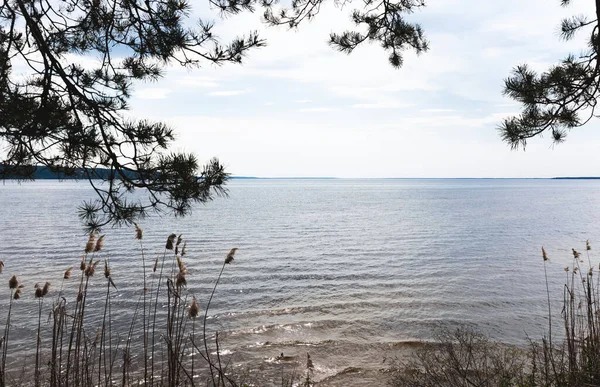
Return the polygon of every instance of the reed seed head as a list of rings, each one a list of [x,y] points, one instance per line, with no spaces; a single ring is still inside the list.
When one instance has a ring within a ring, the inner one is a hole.
[[[88,277],[94,276],[96,268],[100,261],[98,260],[96,260],[96,261],[92,263],[87,265],[85,271],[85,275]]]
[[[176,245],[175,248],[175,254],[178,255],[179,253],[179,245],[181,244],[182,240],[182,234],[180,234],[177,239]]]
[[[42,289],[38,283],[36,283],[34,287],[35,291],[35,298],[39,298],[43,297],[43,293],[42,295],[43,290]]]
[[[83,299],[83,292],[80,290],[78,293],[77,298],[77,302],[81,302]]]
[[[67,269],[64,273],[63,279],[66,280],[70,279],[71,273],[73,269],[73,267],[71,267]]]
[[[82,256],[80,266],[80,270],[83,271],[87,268],[86,267],[85,257]]]
[[[42,290],[42,296],[44,296],[48,294],[50,286],[51,285],[50,282],[46,282],[43,287]]]
[[[103,247],[104,239],[105,235],[103,235],[99,237],[96,243],[94,250],[94,252],[96,252],[100,251]]]
[[[564,268],[565,272],[569,272],[569,267],[568,266]]]
[[[581,255],[581,253],[577,251],[573,248],[572,247],[572,252],[575,259],[578,259]]]
[[[589,240],[590,239],[586,240],[586,249],[587,251],[591,250],[591,246]]]
[[[589,276],[592,276],[593,274],[593,269],[594,268],[590,267],[588,273]]]
[[[20,299],[21,291],[21,289],[19,288],[17,288],[13,296],[13,299],[16,300]]]
[[[181,251],[181,255],[182,257],[185,256],[186,253],[186,249],[187,243],[185,240]]]
[[[90,253],[94,251],[95,245],[96,234],[94,233],[90,233],[88,240],[85,247],[85,252],[86,254]]]
[[[4,265],[4,262],[0,260],[0,274],[2,273]]]
[[[105,258],[104,273],[105,278],[109,278],[111,273],[106,259]]]
[[[542,256],[544,261],[547,261],[549,259],[545,250],[543,246],[542,247]]]
[[[185,277],[185,273],[184,273],[180,271],[178,274],[177,274],[175,283],[177,288],[184,287],[188,286],[187,285],[187,281]]]
[[[194,296],[192,303],[191,303],[188,311],[189,317],[193,319],[197,317],[199,313],[200,309],[198,305],[195,297]]]
[[[238,248],[232,248],[228,254],[227,255],[225,260],[225,264],[229,264],[234,260],[234,256]]]
[[[306,369],[309,370],[314,370],[314,365],[310,356],[308,352],[307,353],[307,358]]]
[[[168,238],[165,247],[168,250],[173,250],[175,238],[177,238],[177,235],[173,233]]]
[[[184,274],[188,273],[187,272],[187,269],[181,258],[182,257],[177,256],[177,261],[179,272],[181,272]]]
[[[19,283],[18,279],[17,279],[16,275],[13,275],[9,280],[9,288],[11,289],[15,289],[18,287]]]
[[[134,223],[136,233],[135,238],[135,239],[140,240],[142,240],[143,236],[143,231],[139,226],[137,223]]]

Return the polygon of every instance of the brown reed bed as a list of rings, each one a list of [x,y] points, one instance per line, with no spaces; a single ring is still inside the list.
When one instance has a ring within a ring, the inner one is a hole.
[[[539,340],[530,340],[528,349],[512,347],[491,340],[472,328],[464,326],[454,329],[440,329],[434,345],[426,345],[417,352],[412,360],[394,363],[391,368],[390,387],[452,387],[456,386],[505,387],[577,387],[600,386],[600,266],[593,263],[590,254],[592,248],[588,239],[585,245],[585,253],[572,249],[571,263],[564,268],[566,275],[563,290],[563,306],[561,312],[562,327],[558,333],[553,322],[546,264],[552,260],[542,246],[542,259],[548,299],[548,333]]]
[[[237,248],[233,248],[225,255],[221,269],[202,314],[199,300],[204,298],[188,289],[188,273],[185,262],[187,244],[181,235],[172,234],[168,236],[163,250],[153,263],[153,267],[147,267],[146,252],[143,242],[143,230],[136,224],[134,238],[138,241],[142,263],[143,287],[139,291],[130,323],[124,328],[113,326],[113,301],[119,285],[113,278],[109,256],[103,256],[105,237],[90,233],[79,262],[79,276],[74,276],[73,267],[65,269],[58,292],[53,292],[50,282],[34,285],[31,297],[37,301],[35,359],[31,365],[28,358],[16,359],[21,351],[11,345],[11,328],[15,319],[13,306],[23,297],[28,296],[22,291],[25,287],[15,275],[1,274],[11,270],[10,262],[0,262],[0,284],[6,277],[8,284],[8,306],[0,343],[0,387],[18,385],[49,386],[128,386],[132,385],[155,386],[237,386],[241,384],[228,369],[220,354],[218,334],[214,338],[207,333],[207,320],[209,308],[225,266],[233,262]],[[104,281],[92,280],[103,263]],[[12,369],[7,367],[9,357],[14,365],[18,359],[22,367]],[[136,347],[137,353],[132,353],[132,341],[139,338],[142,344]],[[91,307],[100,312],[101,318],[90,318]],[[78,282],[75,286],[64,286],[74,280]],[[93,292],[95,299],[104,302],[91,302]],[[160,309],[165,304],[166,313]]]

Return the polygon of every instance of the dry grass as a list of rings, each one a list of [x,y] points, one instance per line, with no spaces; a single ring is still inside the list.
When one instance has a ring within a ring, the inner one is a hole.
[[[538,387],[565,387],[600,386],[600,319],[599,276],[590,256],[591,245],[586,241],[585,255],[573,248],[571,264],[565,268],[566,274],[561,315],[562,319],[562,334],[558,343],[554,338],[546,266],[550,258],[543,247],[542,254],[548,299],[548,334],[539,341],[531,341],[528,350],[521,350],[495,343],[471,328],[463,327],[453,330],[444,330],[438,336],[435,345],[427,345],[417,353],[413,361],[393,365],[390,385],[397,387],[469,386]]]
[[[14,316],[13,304],[21,298],[23,286],[15,275],[8,276],[8,306],[3,333],[0,339],[0,387],[18,384],[40,386],[111,386],[115,385],[172,386],[236,386],[240,384],[223,363],[218,349],[218,339],[208,338],[206,322],[211,301],[226,264],[232,263],[236,248],[225,255],[222,266],[203,314],[197,301],[200,296],[191,293],[187,286],[187,271],[184,259],[186,245],[181,235],[172,234],[168,236],[164,250],[154,263],[152,276],[147,277],[146,263],[142,229],[136,224],[134,238],[139,241],[142,263],[143,287],[140,291],[131,322],[124,329],[113,326],[112,302],[118,285],[113,279],[109,258],[102,255],[105,237],[91,234],[85,244],[83,257],[80,262],[78,283],[73,292],[65,291],[64,283],[75,277],[72,266],[65,271],[59,290],[54,293],[49,282],[35,286],[31,295],[37,302],[37,329],[35,363],[28,364],[28,358],[15,359],[20,353],[11,343],[11,321],[21,316]],[[96,270],[100,263],[104,264],[103,271],[104,279],[91,281],[97,275]],[[135,349],[140,353],[132,354],[132,342],[137,336],[143,343]],[[14,365],[18,360],[23,368],[7,370],[8,356]],[[103,302],[91,303],[91,293],[103,295]],[[10,262],[0,262],[0,272],[10,270]],[[88,317],[92,310],[101,314],[101,319]],[[198,323],[201,327],[201,335],[196,333]],[[133,267],[127,276],[136,275]],[[166,314],[159,307],[166,304]],[[46,315],[48,319],[47,324],[42,323]],[[136,365],[134,357],[140,359]],[[52,302],[45,302],[50,297]]]

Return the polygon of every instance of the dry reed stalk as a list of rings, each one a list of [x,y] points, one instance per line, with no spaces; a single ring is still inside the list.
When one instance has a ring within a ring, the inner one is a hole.
[[[48,294],[50,286],[50,282],[46,282],[43,287],[38,284],[35,285],[35,296],[38,300],[38,321],[37,334],[36,349],[35,372],[34,374],[35,386],[38,387],[41,385],[40,362],[41,358],[40,348],[41,350],[41,318],[43,301],[44,297]]]
[[[11,317],[12,307],[14,300],[18,300],[20,298],[21,290],[24,286],[20,285],[16,275],[13,275],[8,281],[10,293],[9,306],[5,323],[4,332],[2,339],[1,353],[0,364],[0,387],[6,387],[6,362],[8,350],[10,328],[11,324]]]
[[[217,287],[220,279],[222,275],[226,264],[230,264],[233,260],[235,254],[238,248],[232,248],[228,254],[227,254],[220,271],[208,301],[205,310],[203,322],[203,340],[205,352],[206,359],[209,364],[209,368],[213,385],[215,384],[214,367],[213,362],[211,361],[206,333],[207,317],[211,302]]]
[[[142,296],[143,300],[143,313],[142,317],[143,337],[143,345],[144,367],[144,386],[147,386],[148,382],[148,338],[149,322],[150,320],[147,314],[147,304],[146,295],[148,290],[146,280],[147,282],[146,267],[144,249],[142,241],[143,237],[143,231],[140,226],[136,223],[134,223],[135,229],[135,239],[139,241],[140,245],[140,252],[142,257],[143,283],[143,292]]]
[[[158,301],[163,277],[164,265],[166,257],[166,253],[170,244],[172,249],[173,240],[176,236],[175,234],[171,234],[168,238],[163,253],[160,270],[158,277],[156,289],[154,296],[154,310],[149,312],[152,314],[152,318],[151,351],[151,362],[150,366],[151,370],[150,374],[154,377],[155,353],[155,348],[156,318],[158,310]],[[154,265],[153,272],[156,272],[158,266],[159,258],[157,255]],[[150,301],[152,304],[152,299]]]

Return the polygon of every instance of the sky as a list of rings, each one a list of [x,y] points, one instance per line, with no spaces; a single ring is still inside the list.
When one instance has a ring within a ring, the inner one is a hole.
[[[202,162],[217,156],[233,175],[268,177],[416,178],[596,176],[600,175],[600,120],[592,120],[587,126],[571,130],[563,144],[553,145],[550,137],[530,139],[526,151],[514,151],[500,139],[497,128],[503,118],[519,113],[520,106],[502,95],[503,81],[517,64],[528,63],[536,70],[544,70],[570,53],[579,53],[585,46],[585,33],[568,43],[559,38],[559,26],[563,18],[579,14],[594,15],[593,1],[575,0],[571,6],[562,8],[559,0],[430,0],[425,8],[409,16],[408,20],[421,24],[430,43],[430,50],[420,56],[406,51],[403,68],[395,69],[388,64],[388,55],[378,44],[365,44],[349,55],[338,52],[327,44],[330,32],[341,32],[350,26],[350,11],[363,2],[348,3],[343,9],[327,3],[313,20],[302,25],[296,30],[268,27],[261,23],[260,14],[244,13],[222,20],[204,4],[193,2],[192,18],[202,17],[215,20],[217,34],[224,39],[258,29],[267,41],[268,46],[252,51],[241,65],[214,66],[209,64],[190,70],[175,65],[168,68],[165,77],[158,82],[137,84],[131,103],[132,116],[162,120],[173,126],[178,134],[172,149],[195,153]]]

